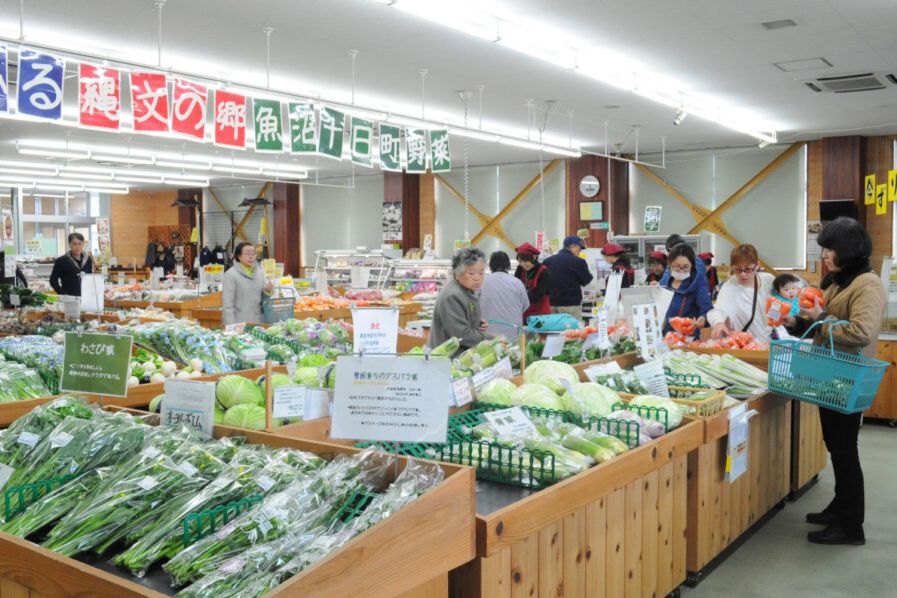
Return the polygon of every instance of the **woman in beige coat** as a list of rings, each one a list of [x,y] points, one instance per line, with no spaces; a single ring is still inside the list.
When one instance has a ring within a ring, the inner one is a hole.
[[[821,284],[825,302],[824,308],[817,303],[813,308],[801,310],[801,314],[787,322],[794,334],[801,334],[816,321],[843,320],[849,324],[836,326],[824,324],[817,327],[814,339],[815,344],[828,343],[830,328],[837,351],[874,357],[885,304],[885,289],[878,275],[872,270],[869,260],[872,249],[871,239],[861,225],[853,219],[841,217],[828,224],[819,235],[817,241],[822,248],[822,260],[828,272]],[[807,514],[806,520],[810,523],[827,526],[822,530],[810,532],[807,539],[812,543],[861,545],[865,543],[863,528],[864,514],[864,484],[857,443],[862,413],[846,414],[819,407],[824,442],[830,454],[835,480],[835,497],[823,512]]]

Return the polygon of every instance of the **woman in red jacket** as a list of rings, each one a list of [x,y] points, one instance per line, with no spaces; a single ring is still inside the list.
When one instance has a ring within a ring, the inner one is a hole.
[[[523,323],[526,324],[529,316],[538,315],[545,315],[551,313],[549,301],[549,290],[551,282],[549,270],[538,261],[539,251],[532,245],[527,242],[516,248],[518,266],[515,272],[515,277],[521,280],[526,288],[530,306],[523,314]]]

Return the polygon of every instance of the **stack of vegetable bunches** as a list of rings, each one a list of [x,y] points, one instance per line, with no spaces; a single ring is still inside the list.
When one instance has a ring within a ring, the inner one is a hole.
[[[583,352],[584,340],[566,340],[560,354],[550,358],[542,358],[545,342],[537,340],[529,340],[526,345],[526,363],[530,364],[543,359],[549,359],[570,364],[576,364],[586,361],[598,360],[609,356],[622,354],[636,350],[635,343],[631,336],[622,336],[608,349],[602,349],[596,346],[590,347]]]
[[[275,341],[289,341],[298,346],[302,352],[315,351],[332,357],[338,354],[351,352],[351,327],[347,322],[330,320],[321,322],[314,318],[296,319],[291,318],[270,326],[264,330],[264,334]]]
[[[0,403],[43,397],[51,394],[43,380],[36,371],[22,364],[9,361],[0,356]]]
[[[265,394],[266,378],[264,374],[254,380],[235,374],[229,374],[218,379],[216,383],[216,399],[214,415],[214,423],[243,429],[258,430],[264,429],[266,424]],[[333,362],[320,355],[306,355],[299,360],[292,380],[287,374],[279,373],[272,374],[271,383],[272,393],[279,386],[295,384],[311,388],[332,388],[335,378],[332,374],[332,367]],[[272,424],[276,427],[301,421],[301,416],[291,418],[272,418]],[[149,405],[149,411],[160,412],[163,394],[152,399]]]
[[[664,365],[672,372],[676,374],[687,374],[699,376],[705,385],[715,388],[725,388],[728,394],[738,397],[746,397],[767,391],[768,376],[766,372],[735,357],[727,354],[700,354],[686,351],[676,350],[663,356]]]
[[[55,394],[59,392],[59,386],[61,375],[64,349],[62,345],[47,336],[30,335],[26,336],[0,338],[0,352],[6,359],[18,362],[36,370],[40,375],[49,390],[49,394]]]
[[[202,370],[208,374],[227,373],[233,371],[239,358],[229,347],[222,332],[209,330],[196,325],[180,321],[174,321],[142,324],[130,328],[130,332],[133,336],[136,343],[171,361],[187,364],[194,358],[201,360],[203,364]]]
[[[0,303],[2,303],[3,308],[8,309],[14,307],[39,307],[47,304],[48,296],[42,293],[34,291],[30,289],[6,284],[0,284]],[[18,306],[14,306],[10,297],[13,293],[19,296]]]
[[[164,383],[167,378],[188,379],[202,376],[203,361],[195,358],[191,360],[189,365],[179,370],[177,364],[172,361],[166,361],[160,356],[140,347],[136,347],[130,359],[128,386],[134,386],[145,383]]]
[[[126,549],[112,560],[140,577],[156,562],[165,560],[176,585],[195,580],[184,596],[260,596],[441,482],[442,470],[431,464],[410,463],[392,484],[386,484],[392,461],[368,450],[349,457],[341,456],[328,463],[315,455],[288,448],[274,449],[261,445],[244,445],[240,437],[212,440],[188,428],[152,427],[124,412],[108,414],[66,396],[40,407],[13,423],[0,439],[0,462],[14,469],[9,485],[27,484],[66,475],[69,480],[26,506],[17,501],[32,494],[12,492],[12,512],[1,531],[38,541],[59,554],[74,556],[91,550],[104,555],[123,545]],[[195,545],[186,546],[182,525],[186,516],[257,494],[266,497],[261,506],[239,517]],[[370,492],[386,487],[357,518],[347,524],[335,516],[358,490]]]
[[[500,337],[483,341],[462,353],[453,360],[453,371],[463,376],[475,374],[493,366],[506,357],[510,360],[512,367],[517,367],[519,363],[519,346],[511,345],[504,339]]]

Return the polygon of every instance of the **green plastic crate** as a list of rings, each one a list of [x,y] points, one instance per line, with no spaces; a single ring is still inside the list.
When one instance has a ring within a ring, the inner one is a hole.
[[[183,540],[185,546],[193,543],[209,535],[243,513],[247,512],[257,504],[264,500],[264,495],[256,494],[240,500],[227,503],[186,516],[183,521]]]
[[[662,423],[666,432],[669,432],[669,416],[668,411],[664,408],[653,407],[635,406],[628,403],[618,402],[612,406],[613,411],[622,410],[626,410],[635,412],[641,417],[645,419],[651,419]]]
[[[346,524],[359,516],[371,503],[376,498],[377,493],[365,486],[361,486],[353,492],[353,493],[341,506],[335,515],[334,519]]]
[[[33,483],[12,486],[4,490],[4,520],[8,522],[14,516],[22,512],[40,499],[73,479],[76,475],[71,474],[43,480],[39,480]]]
[[[440,445],[438,460],[475,467],[477,478],[530,489],[540,489],[551,485],[559,481],[555,469],[555,458],[553,454],[525,448],[518,448],[496,442],[469,440],[462,440]]]

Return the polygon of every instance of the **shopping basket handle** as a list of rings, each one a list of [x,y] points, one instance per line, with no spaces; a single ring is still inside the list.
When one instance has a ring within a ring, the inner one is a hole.
[[[489,324],[494,324],[499,325],[516,328],[519,334],[520,330],[526,328],[524,326],[499,319],[489,319],[485,321]]]
[[[836,326],[849,324],[849,321],[845,320],[820,320],[811,325],[807,330],[800,338],[800,340],[804,340],[814,328],[822,324],[826,323],[830,324],[829,330],[830,350],[834,355],[833,328]]]

